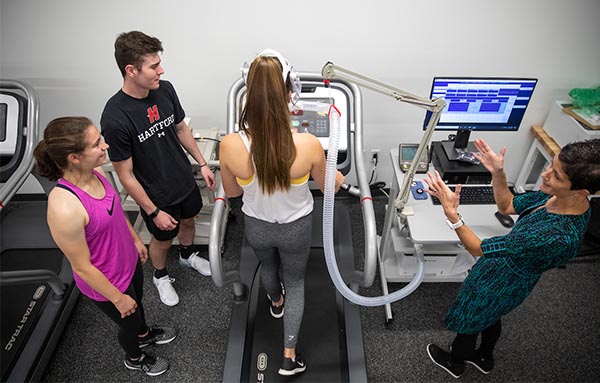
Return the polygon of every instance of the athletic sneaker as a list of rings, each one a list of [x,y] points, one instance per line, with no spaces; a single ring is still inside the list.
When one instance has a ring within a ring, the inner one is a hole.
[[[306,365],[299,353],[296,353],[295,359],[287,358],[284,357],[282,362],[281,367],[278,372],[281,375],[287,376],[291,376],[302,372],[306,370]]]
[[[143,352],[141,357],[137,360],[132,360],[127,357],[125,358],[124,363],[126,367],[131,370],[139,370],[143,371],[146,375],[153,376],[157,376],[162,374],[168,370],[169,366],[168,360],[158,356],[154,356],[147,354]]]
[[[210,264],[209,261],[199,256],[197,251],[192,253],[188,259],[182,258],[180,253],[179,261],[182,266],[195,269],[199,273],[204,276],[211,276]]]
[[[281,318],[284,314],[285,296],[285,288],[282,282],[281,285],[281,295],[284,299],[282,305],[278,307],[274,306],[273,302],[269,294],[267,294],[267,296],[270,302],[270,312],[273,317],[277,319]]]
[[[175,339],[177,335],[177,333],[175,329],[171,327],[164,327],[154,326],[149,329],[149,334],[139,339],[139,347],[142,348],[152,345],[158,345],[165,344],[169,343]]]
[[[493,359],[486,359],[481,356],[481,352],[476,349],[475,354],[465,360],[465,362],[470,364],[474,366],[481,372],[485,374],[489,374],[494,367],[494,363]]]
[[[283,317],[284,313],[284,307],[285,301],[284,301],[281,306],[277,307],[271,301],[270,308],[270,312],[273,317],[277,319]]]
[[[451,354],[434,344],[429,344],[427,347],[427,351],[430,358],[434,363],[443,369],[455,378],[459,378],[463,374],[465,367],[465,363],[456,363],[451,360]]]
[[[153,284],[157,287],[159,294],[160,299],[165,305],[170,306],[176,306],[179,302],[179,298],[175,290],[172,285],[175,279],[170,277],[167,275],[163,277],[158,279],[153,276]]]

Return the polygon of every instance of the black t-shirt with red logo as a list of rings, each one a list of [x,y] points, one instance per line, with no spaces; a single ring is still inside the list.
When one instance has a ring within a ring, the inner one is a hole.
[[[136,99],[120,90],[107,101],[100,122],[102,134],[109,145],[109,157],[114,163],[132,158],[134,174],[154,204],[160,207],[174,205],[185,199],[196,185],[190,162],[178,139],[175,126],[184,119],[185,113],[171,83],[167,81],[161,81],[158,89],[150,91],[145,99]]]

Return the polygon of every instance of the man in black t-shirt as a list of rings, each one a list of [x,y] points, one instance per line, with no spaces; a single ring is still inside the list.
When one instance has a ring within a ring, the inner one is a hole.
[[[195,269],[203,275],[211,275],[209,262],[193,251],[193,241],[195,234],[194,218],[202,208],[202,199],[194,178],[191,166],[184,149],[199,163],[202,176],[211,191],[215,186],[215,177],[198,148],[191,132],[184,120],[185,114],[174,88],[170,82],[159,80],[164,71],[161,64],[162,43],[157,38],[148,36],[141,32],[133,31],[120,34],[115,41],[115,59],[123,77],[123,87],[107,101],[101,119],[102,134],[109,145],[109,155],[122,185],[140,207],[140,212],[152,236],[149,251],[154,269],[153,281],[158,290],[162,302],[170,306],[177,305],[179,299],[166,268],[166,258],[173,239],[177,236],[180,242],[179,253],[181,264]]]

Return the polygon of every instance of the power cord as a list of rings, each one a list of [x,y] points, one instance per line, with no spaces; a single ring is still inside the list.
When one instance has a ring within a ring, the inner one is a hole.
[[[388,193],[385,190],[386,183],[381,181],[376,182],[372,182],[377,179],[378,152],[374,152],[372,157],[373,163],[373,167],[371,172],[371,176],[368,182],[370,190],[378,190],[383,193],[386,197],[389,197]],[[355,187],[358,188],[358,186]]]
[[[213,141],[219,143],[221,142],[221,140],[209,137],[198,137],[196,138],[195,136],[195,140],[204,140]]]
[[[389,195],[385,190],[386,183],[381,181],[374,183],[369,185],[371,190],[378,190],[387,197],[389,198]]]
[[[369,185],[373,182],[374,178],[376,180],[378,160],[378,154],[376,151],[374,154],[373,152],[372,158],[373,166],[370,179],[369,180]]]

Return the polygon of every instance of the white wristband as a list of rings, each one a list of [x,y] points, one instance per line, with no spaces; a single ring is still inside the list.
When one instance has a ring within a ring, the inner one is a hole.
[[[459,221],[455,223],[453,223],[448,219],[446,219],[446,222],[450,229],[455,230],[459,228],[464,225],[464,222],[462,217],[458,212],[457,214],[459,218]]]

